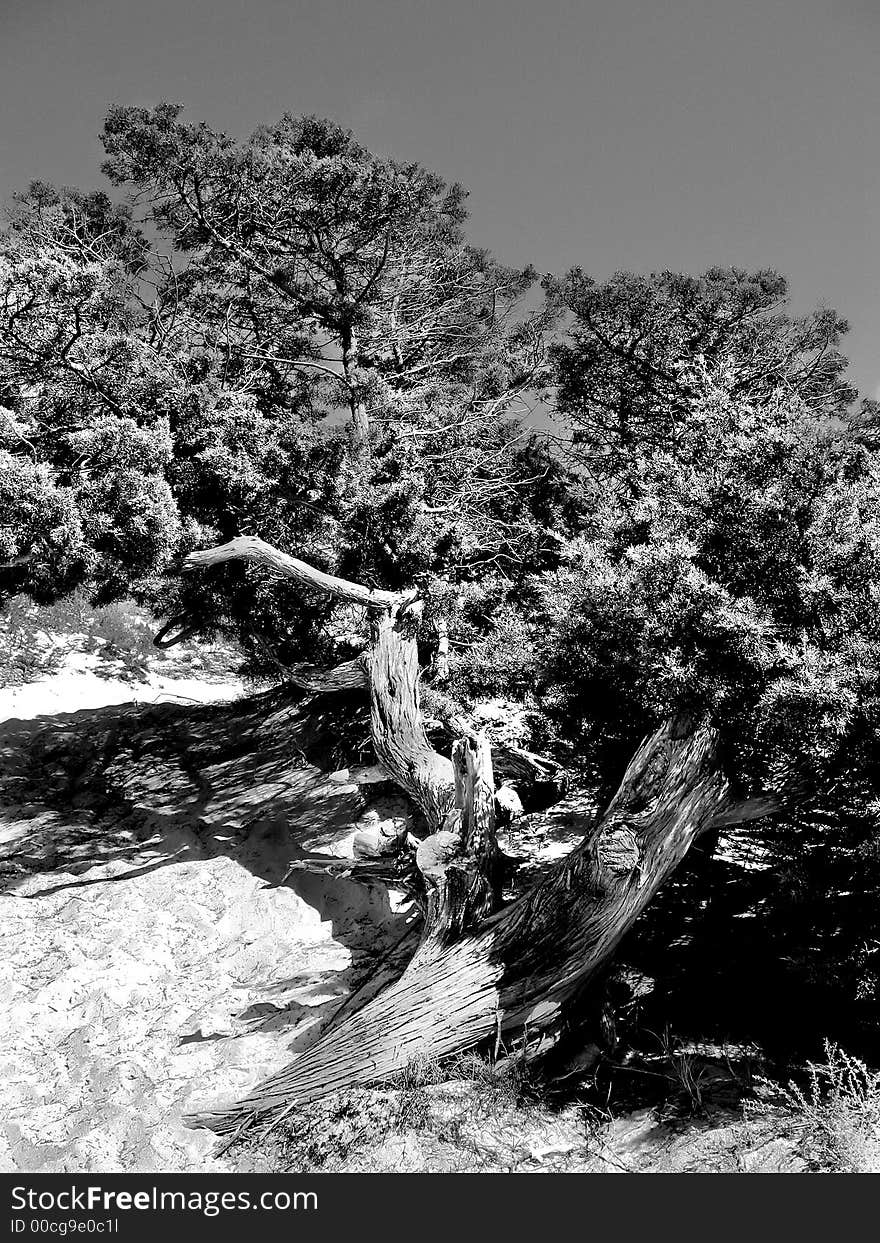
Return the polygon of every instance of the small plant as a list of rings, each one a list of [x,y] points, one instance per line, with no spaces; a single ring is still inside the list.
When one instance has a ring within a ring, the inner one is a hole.
[[[402,1070],[388,1080],[388,1087],[402,1091],[411,1091],[440,1083],[451,1077],[449,1067],[439,1059],[420,1054],[410,1060]]]
[[[667,1067],[666,1077],[672,1082],[684,1100],[688,1102],[691,1114],[699,1114],[703,1112],[706,1083],[710,1075],[709,1069],[691,1052],[685,1049],[681,1041],[672,1034],[671,1028],[667,1025],[662,1034],[652,1033],[660,1044]]]
[[[776,1108],[787,1112],[800,1135],[805,1155],[815,1169],[828,1172],[867,1173],[880,1172],[880,1071],[871,1070],[865,1063],[827,1040],[824,1044],[825,1062],[807,1064],[808,1076],[805,1088],[791,1081],[786,1088],[762,1078],[759,1082],[762,1099],[746,1104],[746,1113],[765,1114]]]

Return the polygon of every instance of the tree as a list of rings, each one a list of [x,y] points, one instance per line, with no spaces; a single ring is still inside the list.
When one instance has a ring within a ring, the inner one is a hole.
[[[178,414],[170,482],[184,515],[200,525],[204,544],[251,531],[334,574],[402,589],[423,574],[456,583],[494,565],[507,574],[553,561],[556,545],[529,499],[559,467],[511,419],[546,372],[546,337],[555,316],[551,306],[528,311],[521,302],[533,279],[531,269],[509,269],[465,240],[465,193],[418,166],[375,157],[336,124],[314,118],[283,118],[240,144],[204,125],[185,125],[177,105],[112,109],[104,129],[108,175],[127,188],[172,249],[151,327],[163,350],[185,360],[190,383],[190,404]],[[207,593],[169,582],[161,605],[206,630],[229,629],[243,642],[255,666],[327,658],[335,635],[325,604],[283,589],[274,598],[244,566],[232,565]],[[348,412],[347,427],[335,421],[340,406]]]
[[[634,486],[626,467],[628,458],[652,448],[675,450],[679,437],[686,432],[692,406],[713,382],[722,383],[732,399],[762,404],[776,394],[796,392],[815,417],[832,421],[844,417],[858,394],[843,376],[848,362],[838,350],[848,324],[827,308],[795,320],[784,311],[788,285],[780,274],[767,270],[751,274],[737,268],[712,268],[700,277],[668,272],[646,277],[621,272],[600,285],[576,268],[551,288],[573,318],[568,338],[553,345],[559,408],[570,422],[579,461],[598,479],[621,479]]]
[[[545,1053],[559,1038],[571,1006],[607,965],[619,941],[702,833],[804,807],[832,814],[841,807],[840,786],[857,771],[865,805],[875,797],[878,639],[874,598],[880,541],[876,456],[866,448],[864,431],[834,424],[785,381],[745,394],[736,367],[709,369],[694,359],[699,386],[687,380],[658,417],[676,409],[674,435],[635,437],[603,464],[607,477],[579,536],[568,542],[560,568],[536,576],[532,670],[542,709],[592,767],[604,810],[586,827],[583,843],[532,890],[494,914],[485,890],[492,863],[491,832],[476,849],[471,829],[455,817],[456,787],[448,765],[432,752],[419,728],[413,635],[419,595],[374,601],[374,643],[366,659],[376,752],[424,811],[433,829],[417,860],[436,896],[423,945],[398,983],[322,1037],[311,1050],[248,1096],[233,1114],[199,1116],[218,1129],[397,1070],[418,1053],[439,1057],[491,1037],[530,1056]],[[208,566],[217,556],[253,556],[254,549],[240,546],[198,555],[193,561]],[[572,358],[559,355],[561,379],[572,375]],[[644,420],[656,415],[646,402]]]
[[[416,165],[376,158],[339,125],[312,117],[284,117],[240,145],[203,125],[181,124],[179,105],[162,104],[153,109],[115,108],[108,115],[103,136],[108,158],[104,168],[114,182],[133,187],[156,223],[191,262],[176,284],[192,298],[192,317],[210,348],[220,350],[233,374],[247,362],[262,362],[284,377],[302,372],[325,376],[350,410],[353,436],[362,449],[368,447],[371,415],[396,397],[415,392],[421,397],[450,382],[470,389],[470,407],[509,388],[484,372],[504,362],[499,349],[506,311],[533,280],[531,269],[511,270],[464,242],[464,191]]]
[[[592,513],[566,555],[566,566],[545,584],[552,640],[545,657],[546,691],[574,732],[585,726],[607,756],[614,743],[629,747],[650,724],[681,708],[724,722],[732,769],[750,785],[782,786],[824,773],[828,781],[872,697],[874,627],[870,590],[877,566],[876,456],[864,443],[865,412],[851,418],[846,407],[852,396],[837,347],[844,325],[830,310],[794,323],[773,308],[785,284],[778,278],[714,270],[703,277],[615,278],[605,287],[588,285],[569,342],[556,346],[560,410],[572,421],[574,446],[593,496]],[[620,401],[612,418],[596,396],[615,386]],[[639,387],[632,378],[643,355],[649,378]],[[554,652],[580,653],[561,664]],[[709,358],[706,337],[716,342]]]
[[[10,226],[0,238],[0,554],[5,590],[23,590],[46,602],[84,582],[105,599],[129,590],[144,590],[177,551],[181,521],[164,473],[172,453],[168,411],[180,393],[180,375],[139,330],[140,309],[134,292],[145,246],[128,215],[100,194],[84,195],[36,184],[15,202]]]

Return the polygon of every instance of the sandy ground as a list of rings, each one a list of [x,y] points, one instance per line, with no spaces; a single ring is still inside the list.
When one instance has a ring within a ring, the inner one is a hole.
[[[151,759],[149,747],[165,727],[144,713],[144,705],[235,698],[241,685],[153,677],[142,687],[100,678],[87,669],[68,669],[56,678],[0,693],[0,845],[8,858],[28,863],[0,897],[0,1065],[0,1168],[9,1171],[191,1171],[229,1168],[212,1157],[213,1135],[184,1127],[182,1116],[190,1110],[231,1100],[280,1067],[341,1002],[398,925],[384,889],[302,875],[285,883],[289,862],[302,850],[327,850],[352,827],[364,809],[357,786],[322,773],[291,750],[213,764],[196,773]],[[74,798],[68,810],[35,788],[26,757],[38,743],[46,754],[46,780],[51,782],[53,746],[69,757],[84,730],[133,715],[145,721],[145,755],[125,767],[131,816],[113,825]]]
[[[200,703],[234,699],[244,692],[244,684],[237,678],[220,678],[208,682],[205,678],[170,676],[154,671],[146,683],[140,683],[125,679],[102,676],[105,668],[96,656],[84,653],[70,653],[62,673],[19,686],[0,688],[0,723],[12,719],[26,720],[119,704]]]
[[[370,1168],[377,1172],[459,1172],[660,1173],[800,1173],[807,1167],[791,1139],[778,1134],[778,1124],[772,1120],[747,1123],[721,1110],[706,1118],[688,1118],[673,1122],[658,1120],[655,1110],[646,1108],[615,1118],[593,1132],[587,1131],[576,1107],[537,1116],[522,1109],[484,1121],[471,1121],[452,1083],[434,1090],[433,1109],[441,1116],[445,1113],[457,1121],[454,1144],[433,1134],[410,1132],[391,1135],[372,1147],[369,1156]],[[341,1172],[361,1172],[365,1166],[363,1149],[338,1167]]]
[[[35,1172],[240,1170],[237,1155],[214,1157],[214,1135],[184,1126],[185,1113],[231,1102],[307,1047],[341,1003],[372,974],[407,924],[385,887],[289,870],[290,861],[311,852],[340,854],[372,815],[349,771],[324,772],[307,761],[288,714],[276,720],[261,706],[199,711],[199,705],[236,700],[244,689],[239,682],[153,675],[142,685],[100,676],[83,656],[53,677],[0,695],[0,1170]],[[607,1171],[796,1170],[804,1164],[771,1125],[746,1127],[729,1114],[670,1127],[646,1109],[615,1119],[588,1144],[577,1107],[546,1117],[519,1112],[469,1124],[456,1117],[457,1143],[415,1133],[380,1135],[345,1168],[356,1170],[554,1169]],[[525,872],[567,852],[574,838],[567,803],[544,817],[526,851]],[[103,775],[116,800],[108,809],[84,796]],[[385,978],[403,965],[408,941],[385,966]],[[255,1168],[286,1168],[267,1149]],[[235,749],[236,730],[254,737]]]

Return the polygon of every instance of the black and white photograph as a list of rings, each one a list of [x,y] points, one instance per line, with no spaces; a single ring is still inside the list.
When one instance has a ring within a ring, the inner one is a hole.
[[[880,1173],[880,1],[838,0],[0,0],[0,1157],[13,1236],[71,1231],[206,1239],[253,1208],[255,1230],[295,1231],[327,1211],[380,1187],[401,1228],[429,1192],[393,1207],[401,1175],[551,1174],[551,1181],[447,1178],[450,1215],[463,1185],[494,1206],[515,1186],[551,1202],[557,1184],[586,1199],[617,1174],[736,1175],[744,1186],[792,1184],[743,1176]]]

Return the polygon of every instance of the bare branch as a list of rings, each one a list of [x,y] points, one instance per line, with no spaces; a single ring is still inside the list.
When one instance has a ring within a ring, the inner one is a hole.
[[[352,660],[342,663],[330,669],[326,669],[313,665],[299,665],[288,671],[287,676],[292,683],[299,688],[314,693],[324,693],[355,689],[365,689],[368,685],[368,673],[362,658],[358,657]]]
[[[190,553],[185,559],[183,569],[189,571],[198,568],[206,568],[231,560],[241,559],[254,561],[265,565],[280,576],[296,580],[305,587],[328,594],[345,601],[371,608],[395,608],[414,596],[414,592],[394,592],[371,588],[327,574],[279,550],[255,536],[240,536],[222,545]]]
[[[764,818],[792,808],[810,796],[811,792],[805,785],[795,785],[777,794],[762,794],[742,801],[729,804],[716,815],[707,826],[710,831]]]

